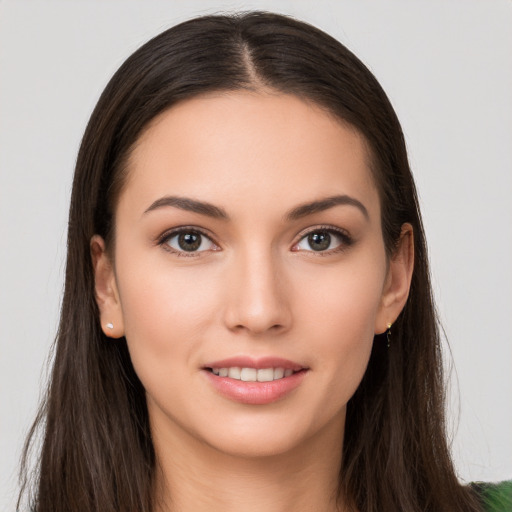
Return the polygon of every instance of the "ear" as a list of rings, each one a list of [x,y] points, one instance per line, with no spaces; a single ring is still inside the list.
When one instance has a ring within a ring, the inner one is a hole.
[[[375,325],[375,334],[380,334],[386,331],[389,324],[393,324],[405,305],[409,294],[410,287],[414,265],[414,236],[412,227],[408,222],[402,225],[399,243],[389,262],[388,270]]]
[[[91,239],[90,248],[95,278],[95,295],[100,314],[100,320],[102,329],[105,335],[112,338],[119,338],[124,336],[124,324],[120,300],[113,266],[107,253],[105,247],[105,241],[98,235],[94,235]]]

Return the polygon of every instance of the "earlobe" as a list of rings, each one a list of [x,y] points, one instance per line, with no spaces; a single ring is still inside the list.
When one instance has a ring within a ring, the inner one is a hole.
[[[103,238],[98,235],[94,235],[91,239],[90,248],[95,280],[95,296],[100,314],[100,320],[102,329],[105,335],[112,338],[119,338],[124,336],[124,327],[122,310],[113,267],[109,256],[108,256]]]
[[[409,223],[405,223],[402,228],[399,242],[396,249],[389,262],[389,266],[381,300],[379,311],[376,319],[375,334],[380,334],[386,332],[389,324],[393,324],[406,304],[409,293],[414,266],[414,239],[413,228]]]

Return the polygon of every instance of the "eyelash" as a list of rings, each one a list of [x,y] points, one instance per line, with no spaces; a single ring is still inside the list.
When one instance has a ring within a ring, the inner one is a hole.
[[[325,251],[303,250],[299,250],[295,252],[309,253],[312,256],[317,256],[324,257],[343,252],[353,245],[354,240],[346,230],[334,226],[326,225],[320,225],[310,229],[309,228],[304,232],[299,235],[299,240],[292,246],[295,247],[306,238],[313,233],[322,232],[332,235],[333,234],[339,238],[341,242],[339,246]]]
[[[218,247],[218,244],[213,240],[211,236],[201,229],[194,226],[184,226],[182,227],[173,229],[162,234],[157,240],[157,244],[163,247],[167,251],[180,257],[198,257],[201,253],[207,251],[178,251],[171,247],[168,243],[172,238],[183,233],[194,234],[198,234],[206,238]]]
[[[321,225],[307,230],[299,235],[299,240],[292,245],[295,247],[307,237],[313,233],[322,232],[335,235],[340,238],[341,242],[339,246],[333,249],[323,251],[305,250],[297,250],[293,252],[311,253],[317,256],[327,256],[341,252],[353,245],[354,241],[347,231],[333,226]],[[213,244],[218,247],[218,245],[211,236],[201,229],[194,226],[184,226],[182,227],[173,229],[162,234],[157,240],[157,245],[162,246],[166,250],[180,257],[199,257],[203,251],[179,251],[172,248],[168,243],[170,239],[182,233],[198,234],[208,239]]]

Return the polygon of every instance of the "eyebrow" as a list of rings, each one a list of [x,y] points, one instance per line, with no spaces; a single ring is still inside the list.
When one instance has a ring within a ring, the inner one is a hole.
[[[297,220],[306,216],[326,210],[339,205],[347,205],[355,207],[360,210],[366,219],[369,220],[369,216],[368,211],[364,205],[359,200],[347,195],[335,195],[323,199],[305,203],[296,207],[286,214],[285,218],[289,221]]]
[[[158,209],[169,206],[196,213],[217,219],[224,220],[229,220],[229,216],[224,209],[207,202],[176,196],[165,196],[153,202],[144,212],[145,214]],[[294,208],[287,213],[284,218],[288,221],[294,221],[313,214],[327,210],[335,206],[342,205],[347,205],[355,207],[360,210],[366,219],[370,219],[367,209],[359,200],[347,195],[336,195],[302,204]]]
[[[228,220],[229,218],[225,210],[209,203],[188,198],[173,196],[165,196],[155,201],[145,210],[144,214],[146,214],[157,209],[170,206],[215,218],[215,219]]]

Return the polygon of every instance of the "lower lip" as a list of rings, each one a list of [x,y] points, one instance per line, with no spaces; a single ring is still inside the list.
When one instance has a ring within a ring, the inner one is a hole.
[[[287,377],[268,382],[247,382],[226,377],[220,377],[207,370],[202,371],[216,390],[222,395],[231,400],[241,403],[255,405],[262,405],[275,402],[285,397],[300,385],[308,370],[302,370]]]

